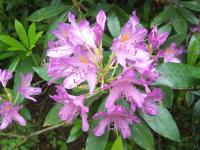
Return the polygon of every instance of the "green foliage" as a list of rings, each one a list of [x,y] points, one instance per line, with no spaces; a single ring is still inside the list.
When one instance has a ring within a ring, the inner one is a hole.
[[[167,138],[175,141],[180,142],[180,138],[179,131],[174,120],[171,115],[167,109],[163,107],[159,107],[158,112],[159,113],[155,116],[151,116],[146,114],[141,114],[146,123],[156,132],[161,135]]]
[[[58,116],[58,113],[60,109],[62,106],[63,105],[57,104],[55,105],[54,105],[48,113],[45,119],[43,126],[50,126],[55,125],[60,123],[61,121]]]

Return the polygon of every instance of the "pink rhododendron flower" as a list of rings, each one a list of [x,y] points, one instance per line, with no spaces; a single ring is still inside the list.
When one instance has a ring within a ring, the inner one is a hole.
[[[96,23],[93,28],[92,28],[95,34],[95,41],[98,46],[100,44],[102,39],[103,33],[105,27],[106,17],[105,12],[102,10],[101,9],[97,15],[96,19]]]
[[[111,110],[106,111],[108,112],[99,112],[93,116],[93,119],[99,119],[97,118],[103,117],[103,119],[102,119],[94,130],[94,134],[97,136],[100,136],[104,134],[105,130],[106,127],[113,123],[114,124],[114,128],[118,129],[121,133],[123,138],[125,139],[129,137],[131,135],[131,131],[129,125],[133,123],[139,123],[139,119],[134,115],[129,115],[125,108],[122,106],[116,106]]]
[[[38,95],[42,92],[41,88],[33,87],[31,87],[31,82],[33,77],[32,73],[27,73],[29,74],[21,74],[21,82],[18,88],[19,93],[25,97],[25,98],[33,101],[36,102],[36,99],[31,96],[36,95]]]
[[[13,76],[11,71],[5,69],[5,70],[0,69],[0,81],[4,88],[5,86],[6,88],[6,85],[9,79],[10,80],[12,77]]]
[[[0,106],[0,115],[2,119],[0,127],[1,130],[5,129],[13,120],[15,121],[22,126],[25,126],[26,125],[26,121],[25,120],[18,112],[22,107],[23,106],[14,106],[10,103],[12,102],[6,102],[4,100]]]
[[[148,41],[151,46],[152,50],[155,50],[159,48],[160,46],[160,45],[164,44],[167,38],[168,34],[169,33],[165,32],[159,35],[158,32],[157,26],[156,28],[155,26],[149,34],[148,37]]]
[[[113,40],[111,48],[115,53],[117,60],[123,67],[126,67],[126,60],[132,61],[133,62],[137,64],[137,61],[144,62],[149,61],[149,56],[145,49],[147,49],[144,42],[144,38],[145,38],[147,34],[147,30],[143,28],[140,24],[135,12],[134,11],[128,22],[122,27],[121,32],[119,36]]]
[[[110,93],[106,101],[105,105],[107,109],[111,109],[114,105],[114,104],[117,99],[125,97],[131,104],[137,104],[137,106],[141,108],[144,101],[146,95],[141,92],[132,85],[135,84],[140,84],[140,83],[136,78],[134,71],[130,69],[131,70],[126,70],[117,80],[112,82],[112,83],[106,88],[111,87]]]
[[[164,58],[164,62],[169,62],[180,63],[180,60],[178,59],[179,55],[183,53],[184,51],[182,48],[178,49],[176,48],[176,44],[174,43],[172,43],[167,49],[163,51],[163,49],[161,52],[161,49],[158,53],[158,57]]]
[[[70,23],[62,23],[58,24],[58,29],[51,32],[57,37],[56,41],[49,41],[49,48],[47,52],[47,56],[49,56],[48,70],[48,74],[52,79],[50,83],[60,78],[64,78],[63,85],[66,89],[71,89],[75,87],[85,81],[87,81],[89,85],[90,94],[92,94],[94,90],[96,83],[97,78],[98,58],[95,52],[102,39],[103,32],[105,25],[106,17],[104,12],[100,11],[96,18],[96,23],[94,27],[90,27],[89,22],[85,20],[81,20],[81,21],[77,23],[73,14],[68,13],[68,19]]]
[[[50,97],[58,103],[61,103],[65,105],[60,109],[59,114],[60,119],[67,122],[68,123],[72,123],[79,113],[81,115],[82,119],[82,127],[83,131],[88,131],[89,127],[89,125],[87,121],[87,114],[89,110],[88,107],[84,106],[84,101],[85,97],[84,95],[76,96],[75,96],[68,94],[64,87],[60,86],[57,86],[57,95],[54,95]]]

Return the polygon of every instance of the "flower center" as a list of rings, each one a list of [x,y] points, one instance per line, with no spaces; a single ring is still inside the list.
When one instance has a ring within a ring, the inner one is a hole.
[[[90,63],[88,59],[84,56],[80,55],[82,56],[79,56],[80,63],[81,62],[85,64],[89,64]]]
[[[5,111],[7,111],[11,110],[11,106],[7,105],[8,106],[4,106],[3,109]]]
[[[168,48],[168,50],[167,48],[165,52],[168,54],[173,54],[174,53],[174,49],[170,48]]]
[[[120,41],[123,42],[127,42],[125,41],[129,40],[129,34],[127,33],[123,35],[122,36],[122,37]]]
[[[61,32],[62,36],[67,37],[67,33],[68,34],[66,30],[65,29],[61,29]]]

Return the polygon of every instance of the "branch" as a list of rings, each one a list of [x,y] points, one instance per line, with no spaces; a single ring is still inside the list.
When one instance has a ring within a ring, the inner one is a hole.
[[[28,141],[28,139],[32,137],[37,136],[44,133],[49,131],[52,130],[56,129],[65,125],[67,124],[64,122],[63,123],[48,127],[38,131],[32,133],[28,135],[20,135],[9,133],[0,133],[0,136],[4,136],[18,138],[22,138],[23,140],[21,143],[9,149],[12,150],[16,148],[19,147]]]

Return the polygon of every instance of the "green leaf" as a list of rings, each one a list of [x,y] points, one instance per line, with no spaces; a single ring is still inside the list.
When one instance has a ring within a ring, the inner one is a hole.
[[[46,81],[50,81],[51,77],[48,76],[47,69],[44,64],[43,66],[37,67],[33,67],[34,71],[38,74],[39,77]]]
[[[200,68],[194,67],[186,64],[178,63],[164,63],[158,67],[157,70],[161,75],[156,82],[156,85],[161,85],[168,86],[172,88],[182,89],[186,88],[190,88],[196,85],[199,85],[200,83]]]
[[[181,6],[183,6],[192,10],[196,11],[200,11],[200,6],[198,2],[194,1],[180,1],[179,4]]]
[[[164,97],[162,101],[162,105],[164,105],[166,107],[171,108],[171,107],[173,103],[173,93],[172,89],[166,86],[161,86],[161,89],[164,93]]]
[[[94,135],[93,131],[96,126],[98,125],[99,121],[97,120],[93,120],[90,126],[89,132],[86,142],[86,150],[104,150],[106,146],[109,136],[109,131],[105,131],[105,132],[102,136],[98,137]],[[104,103],[105,105],[105,98],[106,98],[105,96],[103,101],[102,99],[102,102],[99,107],[98,111],[105,111]]]
[[[32,118],[29,110],[25,107],[22,107],[24,108],[20,111],[23,117],[24,116],[27,120],[31,120],[31,118]]]
[[[172,42],[176,43],[176,46],[178,46],[184,41],[186,37],[186,33],[181,33],[183,34],[176,34],[172,36],[169,37],[166,42],[165,47],[166,48],[172,43],[174,43]]]
[[[132,124],[131,126],[131,130],[132,132],[131,137],[135,142],[136,143],[143,148],[147,150],[154,150],[155,148],[154,138],[150,130],[144,123],[145,122],[142,122],[138,124]]]
[[[172,28],[172,24],[170,23],[167,24],[159,28],[158,33],[160,34],[164,32],[165,32],[169,33],[167,34],[170,35]]]
[[[187,106],[189,107],[193,104],[194,100],[194,94],[188,91],[187,90],[185,98]]]
[[[200,117],[200,100],[198,100],[195,104],[194,109],[193,107],[194,114],[195,116]]]
[[[150,24],[151,28],[154,26],[157,26],[161,24],[165,21],[168,20],[171,15],[171,12],[175,11],[174,10],[174,8],[172,7],[169,6],[165,7],[165,9],[155,17],[153,19],[151,22],[151,26]]]
[[[73,142],[74,141],[80,137],[82,133],[83,133],[81,128],[82,126],[81,122],[79,122],[75,124],[74,125],[71,130],[70,133],[70,134],[67,140],[67,143]]]
[[[194,12],[191,12],[191,11],[187,9],[182,7],[178,7],[178,9],[177,9],[180,14],[181,15],[188,21],[192,23],[193,24],[198,24],[199,22],[198,18],[192,13]]]
[[[112,38],[105,34],[103,34],[103,37],[102,42],[103,46],[108,47],[110,47],[112,42]]]
[[[29,45],[30,48],[34,46],[35,43],[34,42],[36,31],[36,25],[34,21],[30,26],[28,30],[28,33]]]
[[[68,6],[66,6],[62,4],[58,4],[54,5],[51,5],[44,8],[42,8],[36,11],[32,14],[29,16],[28,20],[35,22],[39,22],[46,19],[50,18],[57,15],[66,10],[70,7]]]
[[[118,137],[115,141],[111,149],[112,150],[123,150],[123,142],[121,136],[118,136]]]
[[[116,17],[115,13],[112,12],[108,14],[107,19],[107,25],[110,32],[113,37],[117,37],[119,35],[121,27],[120,28],[120,23],[117,16]]]
[[[182,33],[186,33],[187,31],[187,22],[183,19],[178,19],[173,22],[173,26],[176,32],[181,34]]]
[[[129,19],[129,15],[122,9],[115,4],[113,4],[111,5],[111,9],[114,13],[115,11],[115,13],[119,20],[121,25],[124,25]]]
[[[48,76],[47,69],[44,64],[43,66],[37,67],[33,67],[33,69],[37,74],[39,77],[46,81],[50,81],[51,79],[52,78]],[[55,83],[60,84],[61,83],[61,79],[57,80],[56,79]]]
[[[12,50],[16,50],[27,51],[27,50],[24,46],[24,45],[20,43],[20,42],[13,38],[9,36],[5,35],[0,35],[0,40],[7,44],[8,45],[15,48],[15,49]]]
[[[20,61],[20,57],[15,57],[17,58],[14,58],[9,66],[9,70],[13,72],[14,72],[18,65]]]
[[[29,43],[28,39],[27,34],[23,25],[17,20],[15,20],[15,29],[19,38],[26,47],[27,48],[29,48]]]
[[[43,127],[44,126],[50,126],[58,124],[61,122],[62,122],[59,117],[58,115],[60,108],[61,110],[62,105],[58,104],[55,104],[48,113],[45,119]]]
[[[194,33],[191,38],[190,42],[189,43],[187,56],[187,60],[188,64],[193,65],[195,65],[200,53],[200,34],[198,33]]]
[[[180,142],[180,138],[179,131],[174,120],[169,112],[166,108],[162,107],[158,107],[158,114],[154,116],[149,115],[141,113],[142,116],[145,121],[154,131],[163,136],[174,141]]]
[[[16,55],[14,52],[6,52],[8,51],[0,53],[0,60],[2,60],[13,56]]]

